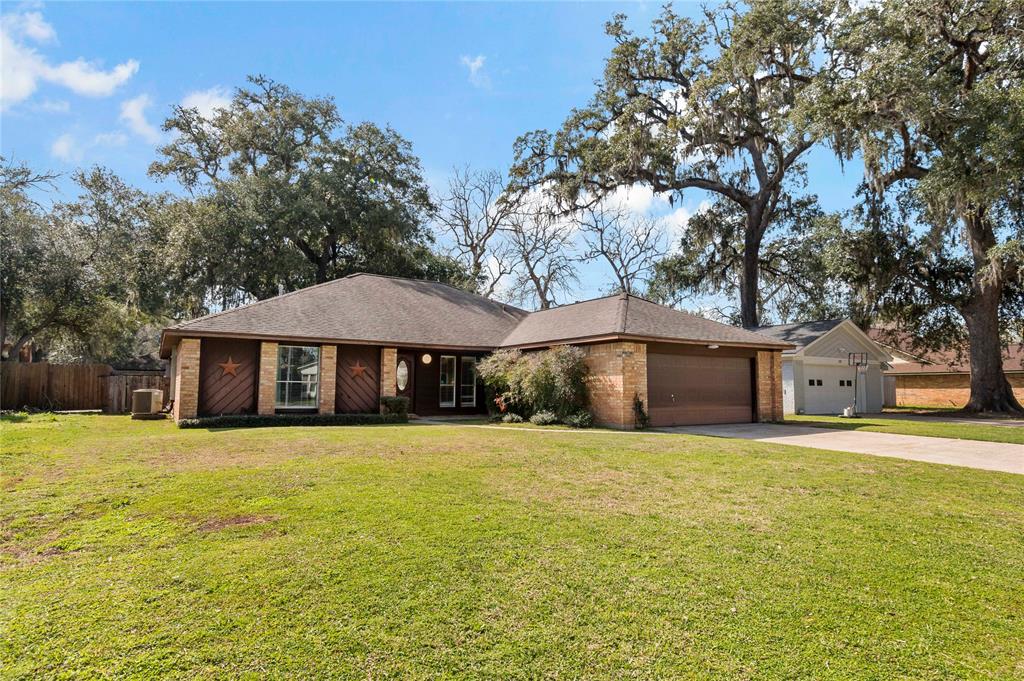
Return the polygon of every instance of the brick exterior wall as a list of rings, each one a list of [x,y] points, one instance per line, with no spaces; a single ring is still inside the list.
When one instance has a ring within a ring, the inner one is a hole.
[[[781,351],[758,351],[756,358],[756,390],[757,418],[759,422],[783,421],[783,398],[781,368]]]
[[[262,342],[260,351],[257,413],[261,415],[271,415],[275,413],[276,395],[276,382],[278,351],[278,342]]]
[[[173,414],[175,421],[188,418],[195,418],[198,413],[199,391],[200,356],[201,343],[199,339],[191,338],[184,338],[179,341],[177,349],[175,371],[175,388]]]
[[[397,348],[385,347],[381,348],[380,361],[380,397],[391,397],[396,396],[397,391],[397,387],[396,383],[397,379],[396,373],[397,369]]]
[[[319,413],[324,414],[335,414],[336,371],[337,353],[337,346],[331,345],[321,346],[320,357],[319,398],[320,396]]]
[[[596,423],[617,428],[634,428],[633,400],[635,395],[639,395],[646,409],[648,402],[647,379],[647,346],[643,343],[621,342],[583,346],[587,352],[586,361],[590,374],[588,381],[592,412]]]
[[[895,375],[896,406],[960,408],[966,405],[970,395],[970,374],[935,374]],[[1024,373],[1006,374],[1018,400],[1024,402]]]

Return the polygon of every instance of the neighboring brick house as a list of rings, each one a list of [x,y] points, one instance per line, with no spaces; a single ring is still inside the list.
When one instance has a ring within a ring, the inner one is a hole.
[[[791,345],[762,335],[685,313],[630,295],[614,295],[532,313],[439,283],[365,274],[358,274],[165,328],[161,340],[161,356],[170,359],[174,418],[240,413],[319,412],[376,412],[381,396],[405,395],[410,399],[410,411],[421,416],[487,413],[483,387],[474,368],[480,358],[499,348],[540,349],[566,343],[584,348],[590,373],[591,406],[597,423],[626,429],[634,425],[634,400],[639,397],[655,425],[782,420],[781,352]]]
[[[896,343],[891,334],[882,329],[872,329],[869,334],[894,357],[884,374],[887,394],[886,406],[918,407],[963,408],[970,398],[970,366],[966,352],[959,354],[952,351],[943,351],[923,353],[907,351],[911,343]],[[1018,400],[1024,403],[1024,353],[1020,345],[1012,345],[1004,349],[1003,370]]]

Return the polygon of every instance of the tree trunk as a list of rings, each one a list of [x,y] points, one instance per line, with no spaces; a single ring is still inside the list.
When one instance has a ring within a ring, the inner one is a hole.
[[[1000,340],[999,308],[1003,286],[1002,273],[990,263],[989,250],[996,245],[995,234],[982,213],[974,212],[963,217],[974,262],[971,300],[961,312],[965,320],[968,332],[971,376],[970,397],[964,411],[975,413],[1004,413],[1019,414],[1024,413],[1024,409],[1016,398],[1003,370],[1002,346]]]
[[[746,328],[759,326],[758,305],[759,271],[759,252],[761,237],[761,212],[753,208],[747,214],[744,239],[743,264],[740,285],[740,311],[741,325]]]
[[[964,316],[968,330],[971,377],[970,384],[970,398],[964,410],[973,413],[989,412],[996,413],[1024,413],[1024,409],[1016,398],[1003,370],[1002,346],[1000,342],[998,316],[998,298],[990,301],[974,301],[969,312],[965,311]]]

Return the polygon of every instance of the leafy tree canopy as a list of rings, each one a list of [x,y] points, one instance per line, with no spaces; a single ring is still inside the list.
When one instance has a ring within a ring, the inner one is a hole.
[[[176,134],[172,142],[160,149],[161,158],[150,166],[152,176],[176,178],[193,198],[175,211],[191,231],[182,237],[182,260],[190,264],[177,273],[192,293],[189,300],[228,304],[276,295],[281,287],[290,290],[360,271],[439,279],[465,285],[468,277],[456,263],[431,251],[432,237],[424,225],[433,207],[412,146],[394,130],[367,123],[346,126],[330,98],[307,98],[265,77],[250,77],[249,86],[237,89],[230,104],[206,117],[197,110],[177,107],[163,128]]]

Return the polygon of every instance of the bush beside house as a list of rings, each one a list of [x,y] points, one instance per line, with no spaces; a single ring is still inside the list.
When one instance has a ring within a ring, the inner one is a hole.
[[[563,423],[577,427],[586,427],[593,423],[587,408],[589,404],[587,385],[588,369],[584,360],[584,350],[574,346],[560,345],[543,351],[524,353],[518,350],[501,350],[480,361],[478,371],[487,388],[489,408],[492,414],[499,415],[507,422],[527,420],[540,425]]]

